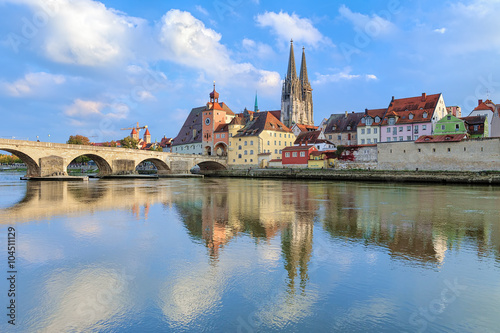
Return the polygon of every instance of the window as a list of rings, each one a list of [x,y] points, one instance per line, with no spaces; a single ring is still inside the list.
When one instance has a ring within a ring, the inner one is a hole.
[[[373,131],[374,134],[377,134],[378,132],[377,128],[374,128]]]
[[[399,141],[403,141],[403,136],[399,136]]]
[[[388,122],[390,126],[391,125],[394,125],[396,121],[396,119],[394,118],[389,118]]]
[[[250,145],[253,145],[253,140],[251,140],[250,143]]]
[[[365,129],[361,129],[361,134],[365,134]]]
[[[369,128],[366,130],[367,134],[371,134],[371,129]]]
[[[250,162],[253,162],[253,159],[250,159]]]
[[[370,117],[369,116],[366,120],[366,125],[370,126],[371,125],[373,124],[373,119]]]
[[[247,150],[245,150],[244,153],[244,155],[247,155]]]
[[[426,130],[427,125],[422,125],[422,130]]]
[[[414,128],[414,134],[418,134],[418,125],[415,125]]]
[[[393,127],[392,130],[393,128],[392,134],[395,135],[397,134],[397,127]]]
[[[451,116],[449,114],[447,117],[447,120],[451,120]]]
[[[479,127],[479,125],[474,125],[473,128],[474,131],[478,131]]]
[[[391,128],[389,126],[387,129],[387,133],[390,133],[391,132]]]
[[[278,152],[277,148],[276,150],[275,148],[275,154],[279,153]]]
[[[297,152],[293,152],[292,155],[292,157],[297,157]]]
[[[370,138],[368,138],[367,141],[368,144],[371,144],[372,143]]]
[[[274,140],[274,145],[276,145],[276,140]]]
[[[351,130],[351,126],[347,126],[347,130]]]
[[[267,145],[270,145],[270,141],[267,141]]]
[[[332,139],[332,135],[329,135],[329,139],[331,140]]]
[[[458,131],[460,127],[459,124],[456,124],[455,126],[455,130]]]
[[[403,128],[401,125],[399,128],[399,132],[403,132]]]
[[[445,130],[445,125],[441,125],[441,130]]]
[[[397,141],[397,137],[393,137],[393,141]]]
[[[281,132],[279,135],[280,139],[282,136]]]
[[[411,141],[411,136],[407,136],[407,141]]]
[[[391,138],[389,136],[387,139],[387,142],[391,142]]]
[[[281,141],[280,139],[279,144],[281,147]]]
[[[230,140],[229,145],[230,147],[232,142]]]
[[[229,137],[232,137],[234,135],[231,133],[230,132]]]
[[[423,118],[427,118],[428,115],[427,112],[424,112],[423,114]]]
[[[361,144],[365,144],[365,139],[361,139]]]
[[[436,152],[436,150],[437,149],[433,148],[433,152]]]
[[[245,162],[247,162],[247,159],[245,159]]]
[[[419,136],[417,135],[415,135],[414,138],[414,140],[417,140]]]
[[[446,149],[449,151],[447,152],[451,152],[451,148]]]
[[[414,116],[411,112],[409,115],[409,118],[410,120],[414,118]]]
[[[300,157],[305,157],[305,152],[303,151],[300,152]]]
[[[375,117],[375,122],[378,122],[376,123],[380,122],[380,117],[378,116]]]
[[[341,135],[338,135],[338,140],[341,140]]]
[[[235,162],[235,159],[233,159],[233,162]]]
[[[225,138],[225,134],[221,134],[221,138]]]
[[[220,137],[220,135],[218,134],[216,134],[216,138],[219,139]]]
[[[276,133],[274,133],[274,137],[276,137]]]
[[[286,152],[285,155],[285,157],[288,157],[286,158],[290,157],[290,153],[288,152]]]
[[[238,150],[241,150],[242,148],[241,144],[238,148]]]
[[[411,126],[407,126],[407,131],[411,131]]]
[[[378,143],[378,139],[376,137],[374,140],[375,145],[376,144]]]
[[[242,155],[240,154],[238,154],[238,158],[242,158]]]
[[[250,150],[250,155],[253,155],[253,150]]]

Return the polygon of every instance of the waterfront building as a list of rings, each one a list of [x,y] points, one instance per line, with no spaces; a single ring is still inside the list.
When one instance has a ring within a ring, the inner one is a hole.
[[[492,100],[487,99],[487,100],[483,102],[483,100],[479,98],[478,103],[478,107],[477,105],[471,113],[470,113],[468,117],[473,116],[486,116],[488,120],[488,128],[492,127],[492,123],[494,116],[495,113],[498,113],[499,109],[500,108],[491,101]]]
[[[433,135],[456,134],[466,134],[467,130],[465,126],[464,120],[457,117],[450,113],[444,117],[437,122],[435,130]]]
[[[187,118],[180,130],[178,134],[172,141],[172,152],[175,153],[192,154],[196,154],[201,155],[203,151],[202,144],[202,114],[205,109],[205,105],[201,107],[193,108]]]
[[[245,120],[245,125],[229,138],[230,144],[230,153],[228,162],[231,166],[236,168],[247,167],[265,167],[265,165],[259,165],[259,154],[265,153],[269,153],[267,160],[281,159],[282,149],[288,146],[292,146],[295,140],[295,136],[290,129],[283,124],[279,119],[280,111],[276,111],[254,112],[245,110],[243,117]]]
[[[381,123],[380,132],[380,142],[409,141],[417,140],[420,135],[432,135],[435,127],[436,122],[446,115],[447,111],[442,94],[438,94],[428,95],[424,92],[421,96],[397,99],[393,96],[386,113]]]
[[[286,77],[283,83],[281,101],[281,114],[280,121],[289,128],[296,124],[310,125],[314,126],[313,113],[312,89],[308,77],[304,47],[302,50],[302,58],[300,72],[300,76],[297,77],[293,44],[293,39],[290,46],[290,52]]]
[[[489,137],[489,132],[488,119],[486,115],[477,115],[475,116],[470,116],[461,118],[464,122],[467,132],[471,138],[478,138]]]
[[[334,151],[312,151],[309,156],[308,164],[308,168],[318,169],[322,169],[333,168],[335,165],[335,161],[337,158],[336,152]]]
[[[319,130],[315,131],[307,132],[300,133],[297,137],[294,143],[295,146],[311,145],[315,146],[317,150],[332,150],[337,148],[333,143],[328,140],[326,140],[324,134]]]
[[[303,168],[308,168],[308,162],[310,154],[314,151],[317,151],[317,148],[313,145],[299,145],[297,146],[293,146],[287,147],[282,150],[282,164],[284,167]]]
[[[377,144],[380,140],[380,125],[388,109],[370,109],[372,110],[365,109],[365,114],[361,119],[357,126],[357,138],[358,144]]]
[[[357,127],[363,117],[364,117],[365,113],[354,113],[356,112],[348,113],[346,110],[345,114],[332,114],[328,120],[326,124],[324,132],[325,138],[331,142],[336,146],[343,145],[358,145],[357,134]]]

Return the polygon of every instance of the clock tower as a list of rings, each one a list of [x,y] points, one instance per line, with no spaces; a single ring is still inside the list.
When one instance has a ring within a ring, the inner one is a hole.
[[[203,112],[202,126],[203,136],[202,134],[203,154],[205,155],[214,155],[214,131],[222,124],[226,124],[226,111],[223,107],[219,102],[219,93],[215,89],[215,81],[214,83],[213,90],[210,94],[210,100],[207,104],[205,109]]]

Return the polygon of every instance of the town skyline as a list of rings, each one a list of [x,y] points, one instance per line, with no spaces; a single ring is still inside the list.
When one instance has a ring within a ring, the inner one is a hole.
[[[70,135],[82,134],[97,142],[120,139],[130,134],[119,129],[135,124],[148,125],[154,141],[164,136],[175,137],[191,108],[206,105],[214,79],[221,99],[235,112],[253,108],[256,90],[261,110],[280,110],[282,81],[286,73],[290,39],[294,39],[296,63],[300,63],[301,50],[305,47],[314,102],[315,124],[333,114],[369,109],[386,108],[391,97],[402,98],[427,94],[442,93],[447,106],[458,105],[466,117],[481,99],[500,100],[500,69],[493,66],[500,50],[500,38],[494,34],[500,26],[493,18],[500,10],[500,2],[482,0],[453,3],[421,1],[409,5],[394,1],[370,4],[334,2],[309,7],[293,1],[284,9],[277,1],[263,5],[259,1],[226,3],[222,1],[201,5],[189,1],[171,8],[168,4],[154,4],[148,1],[141,6],[128,1],[77,1],[42,2],[1,0],[0,5],[7,18],[0,26],[3,73],[0,77],[0,110],[6,119],[2,125],[2,136],[44,141],[65,142]]]

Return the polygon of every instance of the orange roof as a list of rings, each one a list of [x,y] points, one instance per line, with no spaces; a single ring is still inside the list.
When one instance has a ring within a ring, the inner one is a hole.
[[[297,124],[296,125],[299,129],[301,132],[305,132],[314,131],[318,129],[318,126],[311,125]]]
[[[239,137],[243,136],[252,135],[258,136],[262,131],[266,130],[284,132],[291,132],[291,130],[287,127],[270,112],[259,112],[254,114],[254,119],[248,122],[245,127],[239,130],[235,137]]]
[[[438,102],[440,98],[441,94],[426,95],[424,92],[421,96],[398,99],[393,99],[390,104],[386,115],[380,125],[388,125],[388,117],[392,117],[397,116],[397,124],[429,122],[431,121]]]
[[[387,109],[372,109],[370,110],[366,109],[365,112],[365,116],[361,119],[365,119],[365,123],[359,122],[358,126],[362,127],[367,125],[366,124],[366,118],[368,117],[373,118],[373,122],[371,126],[375,126],[379,125],[382,121],[387,111]],[[377,122],[375,121],[377,116],[378,118],[379,116],[379,121]]]
[[[493,107],[489,106],[484,102],[480,103],[475,109],[474,107],[474,111],[479,110],[489,110],[494,111]]]
[[[144,135],[150,135],[150,133],[148,128],[146,128]]]
[[[135,128],[133,128],[131,134],[137,134],[137,132]]]

